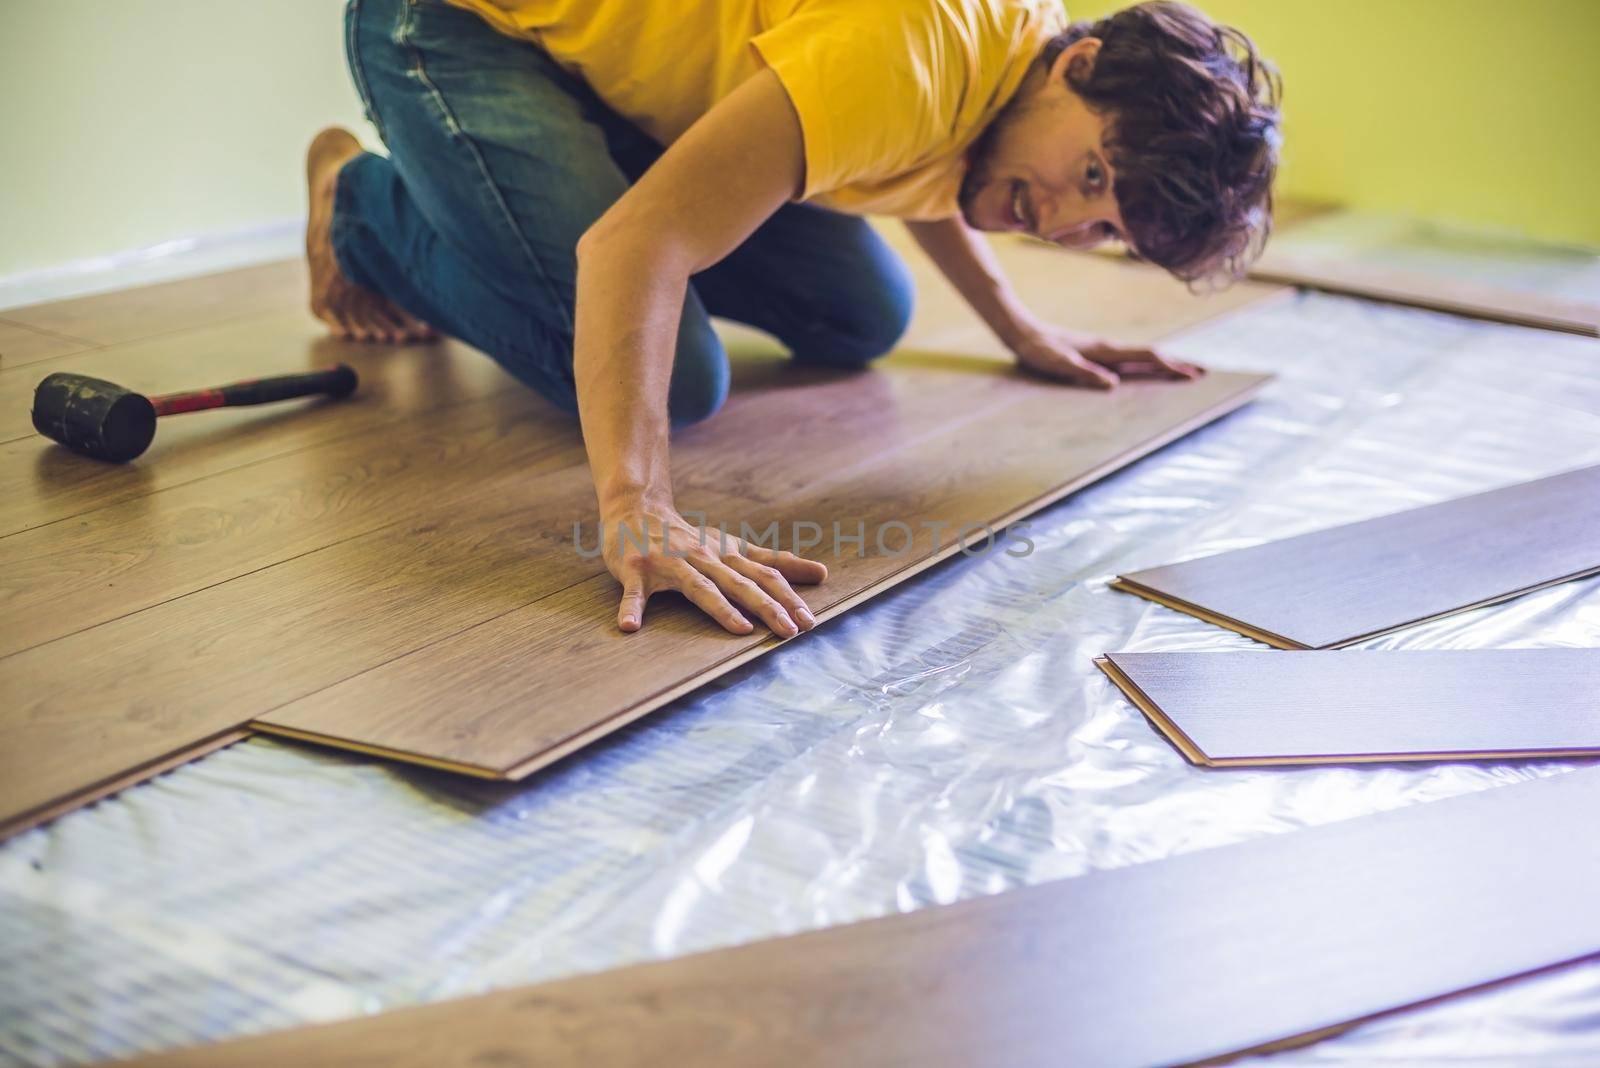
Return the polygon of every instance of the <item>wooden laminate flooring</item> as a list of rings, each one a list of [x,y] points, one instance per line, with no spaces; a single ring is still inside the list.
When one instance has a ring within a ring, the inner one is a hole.
[[[1596,291],[1595,257],[1578,249],[1516,242],[1492,233],[1433,228],[1423,223],[1354,211],[1319,209],[1313,205],[1294,205],[1279,213],[1278,228],[1284,239],[1274,241],[1249,271],[1253,279],[1307,287],[1470,317],[1600,338],[1600,292]],[[1476,264],[1483,269],[1499,255],[1521,263],[1525,278],[1494,277],[1501,272],[1489,270],[1476,279],[1465,267]],[[1441,256],[1454,261],[1448,270],[1428,258]]]
[[[1462,276],[1458,271],[1417,264],[1407,256],[1406,235],[1398,220],[1345,210],[1332,203],[1290,200],[1274,205],[1274,239],[1249,270],[1249,277],[1258,282],[1308,288],[1490,321],[1600,338],[1600,298],[1590,285],[1585,293],[1576,295],[1547,292],[1552,278],[1547,274],[1531,284]],[[1358,240],[1333,249],[1300,240],[1306,232],[1346,225],[1358,233],[1371,233],[1374,225],[1391,227],[1396,244],[1389,249],[1366,247]],[[1585,255],[1576,249],[1532,244],[1507,250],[1511,255],[1553,258],[1559,265]],[[1466,231],[1453,235],[1457,240],[1495,242],[1497,234]],[[1124,256],[1124,249],[1106,245],[1091,252],[1101,256]],[[1415,224],[1417,241],[1438,240],[1424,224]],[[1484,263],[1481,247],[1474,257]]]
[[[1466,280],[1444,279],[1417,271],[1297,257],[1287,253],[1266,254],[1250,271],[1251,279],[1298,286],[1491,321],[1576,334],[1583,337],[1600,338],[1600,304],[1519,291]]]
[[[1503,600],[1600,571],[1600,466],[1592,466],[1453,500],[1118,577],[1113,586],[1283,649],[1332,649],[1416,624]]]
[[[1098,663],[1123,692],[1191,762],[1208,766],[1250,766],[1431,760],[1492,760],[1600,756],[1600,649],[1528,649],[1303,651],[1292,653],[1236,652],[1122,652],[1106,654]]]
[[[405,702],[407,723],[421,710],[452,727],[472,756],[520,696],[505,685],[533,641],[573,676],[532,680],[551,695],[583,683],[658,703],[694,683],[670,659],[693,654],[715,667],[766,649],[732,649],[680,602],[653,600],[642,635],[611,634],[615,584],[572,550],[573,521],[592,520],[593,500],[576,424],[471,350],[454,342],[394,349],[331,341],[304,310],[301,267],[281,264],[0,313],[7,325],[83,347],[0,368],[0,835],[14,832],[233,738],[256,717],[275,717],[283,730],[341,707],[340,699],[422,680],[434,703]],[[795,516],[823,521],[885,513],[983,519],[1036,507],[1070,484],[1243,401],[1257,382],[1220,374],[1197,386],[1149,385],[1099,398],[1015,375],[998,344],[911,249],[906,254],[919,280],[919,310],[902,350],[862,374],[794,368],[770,340],[733,328],[735,392],[722,413],[674,438],[678,503],[732,520]],[[363,383],[355,397],[164,418],[150,451],[131,465],[109,465],[77,456],[34,435],[27,415],[34,385],[56,369],[93,374],[144,392],[161,392],[339,363],[355,365]],[[1249,284],[1210,298],[1195,297],[1157,271],[1000,241],[997,249],[1035,309],[1077,327],[1144,341],[1285,291]],[[814,604],[836,612],[931,556],[925,544],[889,568],[817,587]],[[1054,486],[1039,483],[1055,449],[1079,450],[1130,420],[1137,426],[1090,471],[1064,464]],[[651,645],[652,657],[622,657],[598,680],[590,654],[622,652],[624,639]]]

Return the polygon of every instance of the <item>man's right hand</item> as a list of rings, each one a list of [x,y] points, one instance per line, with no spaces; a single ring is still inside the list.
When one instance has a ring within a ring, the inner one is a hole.
[[[754,629],[748,615],[758,617],[776,634],[788,638],[815,626],[815,618],[790,583],[818,584],[828,576],[825,564],[789,553],[720,536],[720,530],[692,525],[671,505],[637,506],[604,517],[601,525],[606,566],[624,587],[616,621],[621,630],[632,633],[642,626],[646,602],[656,591],[677,590],[731,633],[745,635]]]

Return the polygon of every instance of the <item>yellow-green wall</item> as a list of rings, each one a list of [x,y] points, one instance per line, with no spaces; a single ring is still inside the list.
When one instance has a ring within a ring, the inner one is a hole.
[[[326,123],[360,124],[360,108],[343,62],[341,0],[0,0],[0,278],[191,236],[225,233],[291,220],[304,213],[300,155],[311,134]]]
[[[1491,226],[1551,239],[1600,245],[1600,0],[1199,0],[1195,5],[1215,19],[1244,30],[1279,67],[1285,81],[1285,160],[1279,188],[1283,193],[1452,222]],[[1126,5],[1105,0],[1068,1],[1073,17],[1096,17]]]
[[[303,211],[298,155],[311,132],[330,121],[363,127],[343,62],[339,0],[0,0],[0,278],[187,236],[222,233],[291,220]],[[1249,32],[1282,67],[1287,87],[1286,162],[1281,189],[1290,194],[1600,244],[1600,0],[1201,0],[1206,11]],[[1089,17],[1120,5],[1106,0],[1084,0],[1068,10]]]

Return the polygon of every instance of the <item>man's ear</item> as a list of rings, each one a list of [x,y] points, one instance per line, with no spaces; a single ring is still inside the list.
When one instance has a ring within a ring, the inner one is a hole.
[[[1049,81],[1056,82],[1067,80],[1070,73],[1069,85],[1073,82],[1081,84],[1089,78],[1092,72],[1095,60],[1102,45],[1102,41],[1094,37],[1084,37],[1062,50],[1053,60],[1049,73]]]

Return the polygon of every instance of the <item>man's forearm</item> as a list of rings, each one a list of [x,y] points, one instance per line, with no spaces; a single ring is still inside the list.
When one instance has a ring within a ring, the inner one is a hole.
[[[672,494],[668,458],[669,417],[667,399],[676,338],[688,276],[672,269],[670,258],[640,244],[621,231],[587,235],[578,249],[574,367],[580,420],[602,517],[642,505],[670,503]]]
[[[964,224],[959,217],[934,221],[907,221],[906,227],[918,244],[973,309],[1008,347],[1016,348],[1034,328],[1035,319],[1013,291],[987,241]]]

